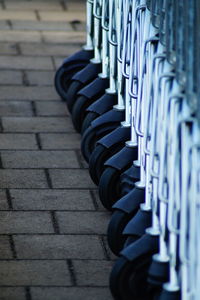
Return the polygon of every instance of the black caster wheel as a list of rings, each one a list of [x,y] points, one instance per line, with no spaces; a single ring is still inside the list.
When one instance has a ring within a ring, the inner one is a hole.
[[[124,118],[124,110],[121,110],[123,111],[113,109],[113,110],[108,111],[102,115],[100,116],[92,122],[90,127],[87,128],[82,137],[81,148],[83,156],[88,163],[90,158],[90,157],[93,151],[97,141],[104,137],[106,138],[106,136],[117,128],[120,127],[120,124]],[[95,139],[95,144],[94,142]]]
[[[110,277],[110,289],[114,299],[119,300],[130,300],[134,299],[139,300],[150,300],[148,292],[148,281],[147,283],[148,270],[152,259],[152,255],[158,251],[158,236],[153,236],[146,234],[137,241],[129,246],[121,252],[121,256],[116,262],[111,272]]]
[[[82,125],[87,113],[86,109],[100,97],[104,94],[105,90],[106,87],[107,89],[108,83],[108,79],[106,78],[96,78],[96,79],[81,90],[78,94],[72,110],[72,121],[75,129],[79,132],[81,132]]]
[[[169,281],[169,262],[165,261],[160,261],[156,259],[157,255],[154,255],[152,261],[152,262],[148,271],[148,276],[149,292],[152,296],[153,300],[159,300],[162,289],[163,284]]]
[[[115,169],[115,168],[110,167],[106,167],[100,179],[99,184],[99,194],[101,202],[104,207],[109,210],[112,210],[112,207],[115,202],[119,199],[121,194],[120,185],[120,171]]]
[[[126,195],[127,194],[134,188],[135,182],[139,181],[140,179],[140,168],[133,165],[128,169],[128,170],[123,173],[122,174],[120,178],[121,186],[121,190],[122,196]]]
[[[146,233],[145,232],[146,228],[150,227],[152,222],[152,211],[150,210],[144,210],[138,209],[137,213],[133,216],[127,224],[127,225],[124,229],[123,233],[125,237],[127,237],[124,247],[126,247],[130,244],[136,241],[142,236]]]
[[[123,247],[124,248],[128,247],[130,245],[138,240],[138,236],[134,236],[132,235],[133,236],[128,236],[128,237],[124,235],[125,239],[125,241]]]
[[[81,148],[82,154],[86,161],[87,162],[89,163],[90,157],[96,146],[97,141],[108,134],[114,130],[120,125],[120,121],[118,122],[117,122],[113,121],[115,122],[106,123],[101,126],[97,129],[91,126],[87,128],[82,137],[81,146]],[[98,134],[97,132],[98,130]]]
[[[88,128],[89,128],[92,122],[93,121],[100,116],[99,115],[99,114],[95,112],[94,112],[90,111],[92,112],[87,112],[87,114],[83,122],[81,130],[81,132],[82,136],[87,129]]]
[[[69,112],[71,113],[75,102],[76,100],[76,96],[79,91],[79,90],[83,88],[83,84],[80,82],[76,81],[72,81],[68,88],[66,95],[66,101]]]
[[[132,209],[128,211],[125,206],[123,212],[122,210],[120,216],[117,214],[115,217],[115,211],[113,214],[110,222],[108,228],[108,243],[110,248],[114,254],[118,255],[123,248],[136,241],[145,233],[145,229],[151,225],[151,213],[147,212],[144,212],[139,209],[139,203],[143,202],[144,198],[143,194],[139,196],[138,190],[134,189],[129,195],[133,198],[132,200],[134,204]],[[129,196],[124,196],[120,201],[121,201]],[[127,240],[127,236],[129,236],[128,238]]]
[[[149,256],[144,256],[132,262],[123,257],[120,257],[115,264],[111,272],[110,279],[110,289],[114,299],[119,300],[145,300],[149,299],[147,293],[148,288],[147,279],[147,273],[150,262]]]
[[[78,92],[83,88],[89,84],[96,79],[98,75],[101,71],[102,66],[99,64],[90,63],[86,66],[80,71],[75,74],[72,78],[71,84],[68,88],[67,95],[67,103],[69,111],[72,112],[73,106],[75,104]]]
[[[80,70],[80,67],[74,67],[74,69],[70,70],[67,68],[63,66],[61,66],[57,71],[55,75],[54,82],[55,88],[60,97],[65,101],[69,100],[68,99],[67,91],[71,83],[71,80],[74,74]]]
[[[89,106],[87,110],[87,114],[83,122],[82,129],[81,128],[81,133],[82,135],[89,126],[90,126],[92,121],[93,121],[98,117],[102,115],[113,108],[114,105],[117,104],[117,94],[110,94],[106,93],[91,105]]]
[[[89,105],[89,103],[88,99],[84,96],[78,96],[73,106],[72,113],[72,122],[76,131],[80,133],[83,121],[86,114],[86,110]]]
[[[123,127],[121,126],[112,131],[112,132],[104,137],[100,140],[98,142],[95,148],[90,157],[89,163],[89,167],[90,175],[95,184],[99,185],[99,181],[102,174],[105,168],[104,163],[111,157],[118,152],[124,147],[124,143],[128,140],[130,139],[130,127]]]
[[[133,214],[129,214],[123,211],[117,210],[115,210],[112,215],[111,218],[110,222],[109,222],[107,234],[108,244],[111,250],[114,254],[118,256],[120,251],[122,250],[127,237],[126,236],[122,234],[125,227],[131,218],[132,218]]]
[[[58,69],[55,75],[54,81],[56,90],[60,97],[65,101],[67,101],[67,92],[69,87],[71,83],[71,80],[74,75],[81,70],[87,65],[89,64],[90,60],[93,56],[95,51],[91,50],[87,50],[83,49],[70,56],[63,61],[63,63]]]
[[[124,145],[126,146],[108,160],[105,163],[105,169],[100,179],[99,184],[99,193],[100,199],[104,207],[110,210],[115,202],[121,197],[120,177],[122,173],[128,169],[132,164],[133,160],[137,159],[137,155],[138,151],[137,147],[131,147]]]
[[[124,144],[124,142],[113,146],[114,147],[109,148],[109,149],[100,144],[97,144],[92,153],[90,157],[89,164],[89,171],[91,178],[96,185],[100,184],[99,183],[100,178],[105,169],[104,162],[107,160],[112,156],[123,148]]]

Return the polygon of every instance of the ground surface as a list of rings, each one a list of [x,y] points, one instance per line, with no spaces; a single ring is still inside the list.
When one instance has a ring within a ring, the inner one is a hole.
[[[55,71],[65,57],[78,50],[85,39],[84,29],[85,12],[84,1],[75,1],[37,0],[33,1],[9,0],[0,1],[0,159],[0,300],[77,300],[81,299],[92,300],[107,300],[111,299],[108,287],[108,277],[114,258],[108,249],[105,234],[110,215],[103,209],[98,200],[96,188],[91,181],[88,174],[87,167],[80,154],[80,137],[74,130],[65,104],[58,97],[53,86],[53,79]]]

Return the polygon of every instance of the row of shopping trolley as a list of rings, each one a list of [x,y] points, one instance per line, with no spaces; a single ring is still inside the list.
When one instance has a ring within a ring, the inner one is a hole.
[[[59,95],[66,101],[75,129],[82,134],[81,148],[83,156],[88,163],[91,178],[98,187],[101,202],[112,214],[107,233],[109,246],[115,255],[119,256],[110,275],[110,288],[114,299],[127,300],[171,299],[196,300],[200,298],[200,187],[200,1],[193,0],[87,0],[87,27],[86,44],[81,51],[65,59],[55,76],[55,86]]]

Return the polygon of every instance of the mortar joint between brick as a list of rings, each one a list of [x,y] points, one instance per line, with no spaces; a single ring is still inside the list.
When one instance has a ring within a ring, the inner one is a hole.
[[[60,232],[60,230],[56,214],[54,211],[51,211],[51,218],[55,234],[59,234]]]
[[[5,2],[3,1],[1,1],[1,5],[3,10],[5,10],[6,9]]]
[[[0,133],[3,133],[4,131],[2,120],[1,116],[0,118]]]
[[[37,116],[37,112],[36,105],[34,101],[31,101],[31,106],[33,114],[33,116]]]
[[[77,158],[79,165],[81,169],[84,169],[84,167],[81,157],[80,150],[79,149],[75,149],[76,158]]]
[[[56,71],[57,70],[56,61],[55,63],[55,59],[52,55],[51,57],[52,64],[53,66],[53,70]]]
[[[53,187],[51,179],[49,172],[49,170],[48,169],[44,169],[47,182],[49,188],[52,189]]]
[[[9,235],[9,239],[11,251],[13,256],[13,259],[17,259],[17,252],[15,246],[14,240],[12,235]]]
[[[24,86],[29,86],[30,85],[29,82],[28,77],[25,71],[23,69],[22,72],[22,81]]]
[[[99,236],[100,242],[102,246],[105,257],[107,260],[111,260],[108,250],[106,245],[105,241],[104,237],[105,238],[104,236]]]
[[[38,10],[35,10],[35,13],[37,21],[41,21],[41,18]]]
[[[32,297],[30,287],[25,287],[25,290],[26,300],[32,300]]]
[[[70,273],[72,284],[73,286],[77,286],[76,274],[75,273],[75,268],[74,268],[72,260],[68,259],[67,261],[67,265]]]
[[[9,209],[9,210],[13,210],[13,207],[11,194],[9,189],[6,189],[6,193],[7,201]]]
[[[39,133],[37,133],[35,134],[36,140],[36,142],[39,150],[43,150],[42,149],[41,141]]]
[[[1,153],[0,154],[0,169],[4,169],[2,158]]]
[[[41,31],[40,34],[41,43],[45,43],[44,44],[46,43],[44,35],[43,35]]]
[[[76,31],[77,31],[77,24],[80,24],[80,21],[76,20],[72,21],[71,20],[70,24],[73,30]]]
[[[11,31],[13,29],[13,25],[11,21],[12,20],[6,20],[6,24],[10,27]]]
[[[21,48],[19,43],[16,43],[15,46],[17,53],[17,55],[22,55],[22,53]]]
[[[98,202],[97,204],[96,198],[94,192],[95,191],[89,190],[90,195],[95,209],[96,210],[98,211],[99,207],[98,206]]]
[[[67,9],[67,6],[65,1],[63,0],[61,0],[60,3],[61,6],[64,11],[68,10]]]

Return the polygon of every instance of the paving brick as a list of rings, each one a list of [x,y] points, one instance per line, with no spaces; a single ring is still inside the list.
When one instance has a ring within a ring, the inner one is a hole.
[[[80,300],[84,299],[89,300],[111,300],[113,299],[110,293],[108,288],[104,288],[98,287],[100,288],[92,287],[94,288],[88,287],[52,287],[44,288],[38,287],[35,287],[31,288],[32,299],[35,300]]]
[[[70,22],[75,20],[84,21],[85,21],[86,17],[85,10],[84,12],[80,11],[71,12],[73,11],[67,12],[68,11],[64,12],[56,12],[44,11],[46,12],[41,11],[40,10],[39,15],[41,19],[41,20],[46,21],[52,21],[50,22],[59,21],[63,21]]]
[[[43,31],[41,32],[44,42],[49,43],[54,43],[56,44],[61,43],[61,44],[65,43],[65,41],[72,43],[84,43],[85,41],[85,32],[59,32],[61,31],[47,32]]]
[[[75,268],[75,272],[77,277],[77,284],[80,286],[108,286],[109,284],[109,276],[111,269],[113,265],[113,262],[107,261],[94,261],[88,260],[82,261],[73,261],[73,264]]]
[[[0,188],[48,188],[45,175],[43,171],[41,170],[15,170],[9,169],[3,170],[5,169],[0,169]]]
[[[18,233],[16,234],[23,233],[52,233],[54,232],[50,214],[47,212],[26,212],[20,211],[22,212],[14,211],[0,211],[0,234],[13,234]]]
[[[76,155],[74,151],[48,151],[42,150],[36,151],[21,151],[17,150],[19,151],[2,151],[1,153],[2,163],[4,168],[15,168],[19,169],[34,168],[40,168],[38,169],[45,168],[79,168],[79,163],[78,163]]]
[[[40,10],[48,11],[53,10],[61,10],[62,8],[60,3],[59,2],[59,1],[37,1],[38,0],[30,1],[24,1],[18,0],[17,2],[12,0],[6,0],[5,2],[5,6],[7,10],[12,10],[12,9],[17,11],[18,10]]]
[[[0,10],[0,20],[37,20],[35,12],[27,11],[25,11],[21,9],[20,11],[12,10],[14,11],[8,10]]]
[[[1,297],[0,299],[5,300],[18,300],[16,299],[25,300],[26,298],[25,289],[22,287],[0,287],[0,293]]]
[[[86,8],[86,4],[85,1],[70,1],[66,0],[63,2],[65,2],[67,9],[67,10],[76,12],[78,11],[82,11],[80,12],[84,13]]]
[[[42,147],[42,149],[79,149],[80,147],[80,138],[79,134],[75,133],[63,134],[65,133],[58,133],[54,134],[40,134],[40,138]]]
[[[41,42],[41,36],[40,32],[36,31],[26,31],[28,32],[21,30],[22,31],[18,30],[12,31],[1,30],[0,33],[0,42],[33,42]]]
[[[0,84],[7,85],[22,85],[23,83],[22,76],[22,72],[13,70],[12,71],[4,70],[0,72]]]
[[[12,21],[12,26],[14,30],[28,30],[33,31],[37,30],[42,31],[61,31],[65,32],[68,31],[72,31],[73,29],[70,23],[65,22],[61,22],[55,21],[57,22],[41,21],[23,21],[20,20],[16,21]],[[1,27],[1,22],[0,25]],[[81,31],[81,28],[80,29]]]
[[[45,86],[52,86],[54,83],[55,72],[53,71],[25,71],[28,81],[30,85]]]
[[[14,239],[15,247],[18,254],[18,259],[96,259],[98,256],[98,259],[105,259],[103,249],[97,236],[86,235],[82,236],[64,235],[33,235],[29,236],[25,235],[18,235],[13,237]],[[1,254],[1,248],[0,251]]]
[[[16,55],[18,53],[18,49],[17,48],[16,43],[10,43],[4,42],[0,42],[0,55],[6,54],[7,55]]]
[[[59,117],[48,117],[50,118],[44,117],[26,117],[28,118],[22,117],[19,118],[15,117],[4,117],[6,118],[2,118],[3,127],[5,132],[58,132],[73,132],[74,130],[72,126],[71,121],[69,118]]]
[[[6,86],[1,86],[1,89],[2,93],[0,96],[0,100],[19,100],[36,101],[51,100],[49,101],[59,100],[59,97],[56,92],[54,88],[55,87],[47,86],[12,86],[12,90],[10,87]]]
[[[10,134],[1,133],[0,136],[0,149],[3,150],[3,149],[10,150],[23,149],[30,150],[34,150],[38,149],[38,148],[35,136],[34,134],[16,134],[8,133]]]
[[[69,115],[66,103],[65,102],[51,101],[47,101],[43,102],[41,101],[37,101],[36,104],[36,112],[38,116],[65,116]]]
[[[0,68],[12,69],[16,69],[20,70],[23,69],[28,70],[35,70],[33,69],[39,70],[37,69],[46,70],[52,70],[53,68],[52,62],[51,58],[47,57],[37,57],[31,56],[27,57],[23,56],[0,56]]]
[[[13,257],[10,245],[9,238],[8,236],[0,236],[0,258],[3,259],[12,259]]]
[[[9,209],[8,204],[7,198],[5,190],[0,190],[0,210],[5,210]]]
[[[8,285],[21,286],[30,286],[28,285],[35,286],[47,286],[51,285],[62,286],[67,286],[71,285],[70,275],[66,265],[66,261],[44,261],[38,260],[40,261],[34,260],[36,261],[0,261],[0,271],[1,285],[8,286]]]
[[[42,189],[30,190],[11,189],[10,192],[12,201],[13,209],[16,210],[76,210],[80,211],[85,210],[94,210],[95,208],[92,201],[90,194],[88,190],[70,190]],[[1,191],[0,194],[1,196]]]
[[[72,212],[74,213],[68,212],[58,212],[56,213],[61,233],[76,234],[105,234],[110,216],[109,213],[99,212]]]
[[[10,28],[9,24],[5,21],[4,20],[0,20],[0,30],[9,30]]]
[[[37,100],[59,100],[59,98],[54,88],[55,87],[39,86],[32,86],[28,87],[24,86],[14,86],[10,87],[6,86],[1,86],[0,100],[27,100],[32,101]]]
[[[32,116],[33,114],[31,104],[30,102],[20,101],[0,101],[0,116],[8,117],[13,116],[19,117],[20,116]]]
[[[52,181],[53,187],[56,188],[95,188],[95,186],[90,178],[87,170],[81,170],[83,169],[77,170],[69,170],[65,169],[67,170],[50,170],[50,174]]]
[[[65,40],[64,39],[63,44],[49,44],[27,43],[22,43],[19,45],[21,50],[22,54],[26,55],[30,55],[30,53],[35,56],[39,55],[40,56],[58,56],[60,55],[64,57],[65,55],[66,57],[80,50],[80,45],[78,44],[72,44],[67,42],[69,41]],[[1,48],[0,50],[1,52]]]

